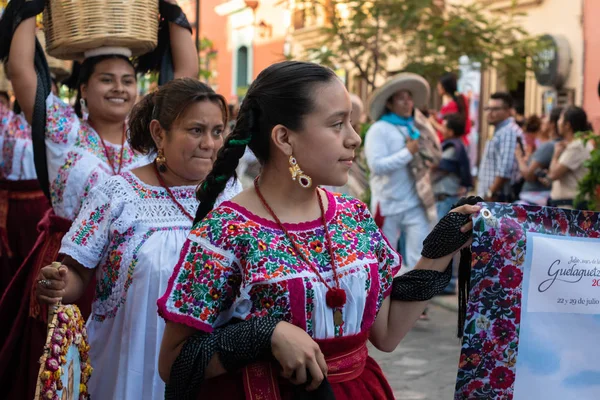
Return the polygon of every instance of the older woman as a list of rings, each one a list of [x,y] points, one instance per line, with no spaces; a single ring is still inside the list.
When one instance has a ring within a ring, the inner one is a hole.
[[[369,109],[371,118],[376,121],[370,128],[365,137],[365,153],[370,172],[370,182],[372,194],[371,205],[375,218],[389,242],[394,245],[398,242],[401,231],[406,240],[405,271],[412,269],[419,259],[423,241],[437,219],[436,207],[430,179],[430,167],[438,163],[441,158],[441,150],[439,142],[431,124],[417,108],[427,104],[429,96],[429,85],[422,77],[411,73],[402,73],[392,78],[371,96]]]
[[[41,301],[52,303],[61,297],[64,302],[75,302],[82,294],[94,273],[97,281],[96,295],[88,325],[90,356],[95,371],[90,382],[90,395],[100,399],[164,399],[164,385],[157,372],[158,354],[164,323],[154,311],[156,301],[165,290],[183,244],[192,227],[193,216],[198,205],[194,189],[209,174],[218,151],[222,147],[227,115],[225,100],[205,85],[193,79],[182,79],[170,82],[144,98],[133,110],[130,120],[130,143],[133,149],[144,154],[156,154],[154,163],[108,179],[92,190],[71,228],[63,240],[60,252],[66,256],[60,269],[48,266],[41,269],[40,278],[51,283],[37,291]],[[230,199],[242,189],[233,179],[218,201]]]

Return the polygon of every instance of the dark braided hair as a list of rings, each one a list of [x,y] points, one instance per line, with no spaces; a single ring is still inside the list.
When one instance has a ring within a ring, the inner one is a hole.
[[[447,94],[451,96],[456,103],[460,114],[464,118],[466,118],[466,102],[464,96],[458,93],[458,87],[457,78],[455,74],[451,73],[446,73],[440,78],[439,82],[442,87]]]
[[[263,166],[268,161],[272,129],[277,125],[282,125],[292,130],[301,130],[303,126],[303,117],[314,110],[313,90],[316,85],[329,82],[337,78],[334,71],[314,63],[291,61],[284,61],[270,66],[261,72],[251,85],[241,105],[235,127],[220,150],[212,170],[198,189],[197,197],[200,202],[196,215],[195,223],[199,222],[211,211],[218,196],[224,189],[230,178],[234,176],[240,159],[248,146]]]

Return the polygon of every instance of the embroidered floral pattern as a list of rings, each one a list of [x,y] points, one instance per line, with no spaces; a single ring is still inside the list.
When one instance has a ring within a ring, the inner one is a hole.
[[[133,237],[135,232],[134,228],[130,227],[125,233],[114,232],[112,236],[111,242],[108,248],[108,255],[106,261],[101,266],[101,278],[97,279],[96,292],[96,298],[102,301],[106,300],[112,293],[121,273],[124,249],[129,239]]]
[[[314,336],[313,325],[313,316],[314,306],[315,294],[312,283],[309,278],[304,278],[305,286],[306,304],[305,308],[306,316],[306,331],[310,336]]]
[[[95,231],[98,230],[99,224],[103,221],[110,206],[109,204],[104,204],[92,211],[87,219],[83,219],[79,225],[78,229],[75,231],[71,237],[71,239],[76,245],[83,246],[87,245],[87,240],[94,235]]]
[[[70,173],[77,163],[82,159],[82,155],[80,153],[72,152],[72,151],[67,154],[65,162],[59,169],[55,179],[51,183],[50,187],[51,197],[52,204],[62,201],[67,183]]]
[[[46,115],[46,137],[54,143],[59,144],[67,144],[69,135],[73,127],[74,122],[78,118],[73,109],[69,106],[56,99],[52,99],[51,103],[47,106]]]
[[[166,319],[173,319],[209,331],[220,313],[229,309],[235,300],[236,292],[249,289],[252,306],[248,318],[265,314],[283,316],[286,320],[291,321],[286,281],[301,274],[310,277],[304,279],[306,301],[304,309],[308,331],[312,330],[312,314],[314,310],[314,285],[317,279],[311,268],[300,261],[287,237],[277,227],[261,221],[259,217],[250,218],[231,203],[223,203],[193,229],[177,266],[166,294],[159,301],[160,312]],[[385,245],[379,230],[363,204],[352,198],[340,195],[331,195],[333,211],[329,217],[328,227],[332,237],[336,265],[340,271],[340,278],[374,266],[378,269],[381,283],[378,310],[399,264],[398,256]],[[289,229],[293,239],[298,243],[325,276],[326,281],[333,283],[329,253],[324,244],[326,240],[322,226],[306,226],[301,224],[297,229]]]
[[[551,208],[490,204],[486,206],[491,212],[495,221],[487,223],[481,215],[475,218],[471,280],[471,288],[456,387],[455,400],[476,399],[512,399],[519,340],[518,333],[520,327],[522,282],[523,276],[522,267],[525,260],[527,232],[534,232],[577,237],[600,237],[600,221],[599,214],[587,211],[567,210]]]
[[[2,157],[0,160],[0,177],[4,179],[23,178],[23,164],[25,155],[31,144],[31,129],[25,118],[22,114],[16,114],[11,111],[4,108],[4,112],[0,115],[1,122],[0,127],[2,147]],[[33,164],[32,154],[28,161]],[[9,178],[12,174],[16,174],[13,178]],[[25,179],[33,178],[32,176]]]
[[[142,183],[131,173],[125,173],[121,175],[131,186],[138,196],[142,199],[170,199],[170,197],[164,189],[151,187]],[[179,200],[196,199],[195,189],[188,186],[189,187],[177,187],[171,188],[172,193],[174,193]]]
[[[227,258],[218,253],[207,250],[198,251],[199,244],[191,241],[189,249],[183,261],[172,292],[172,299],[179,313],[193,318],[208,324],[214,323],[220,311],[227,310],[233,303],[234,295],[239,294],[237,289],[241,280]]]

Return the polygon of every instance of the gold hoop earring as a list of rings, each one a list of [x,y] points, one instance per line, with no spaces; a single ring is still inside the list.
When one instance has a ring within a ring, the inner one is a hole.
[[[155,160],[156,165],[159,172],[163,173],[167,172],[166,159],[164,155],[164,153],[162,149],[158,149],[157,156]]]
[[[312,179],[301,170],[298,164],[296,159],[291,155],[289,158],[289,163],[290,165],[289,170],[292,176],[292,180],[296,181],[297,180],[301,187],[306,188],[310,188],[312,185]]]

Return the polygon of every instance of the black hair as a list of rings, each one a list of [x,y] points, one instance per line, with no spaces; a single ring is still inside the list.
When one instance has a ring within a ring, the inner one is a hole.
[[[454,132],[455,137],[460,137],[466,134],[466,122],[465,118],[461,115],[457,113],[446,114],[443,118],[446,122],[446,127]]]
[[[541,129],[542,123],[541,119],[536,115],[532,115],[526,119],[524,123],[523,130],[527,133],[536,133]]]
[[[587,131],[591,129],[591,126],[587,118],[587,113],[580,107],[574,106],[570,106],[563,112],[563,117],[564,121],[570,125],[574,133],[579,132]]]
[[[439,82],[442,87],[447,94],[454,100],[457,105],[460,115],[466,118],[466,102],[464,96],[458,93],[458,87],[457,78],[455,74],[451,73],[446,73],[440,78]]]
[[[4,91],[0,91],[0,96],[5,97],[8,102],[10,103],[10,97],[8,93],[9,92]]]
[[[553,125],[554,129],[554,135],[559,138],[560,134],[558,126],[558,122],[564,110],[564,108],[559,106],[558,107],[554,107],[551,111],[549,118],[550,123]]]
[[[151,154],[157,151],[156,145],[149,131],[150,122],[155,119],[160,123],[161,127],[167,131],[171,128],[174,122],[193,104],[200,101],[209,101],[218,105],[221,110],[224,128],[227,124],[228,118],[226,100],[207,85],[195,79],[188,78],[174,79],[161,86],[155,91],[147,95],[133,107],[129,117],[129,143],[134,150],[144,154]]]
[[[79,118],[83,116],[80,102],[81,98],[81,85],[88,83],[95,70],[97,64],[103,61],[113,59],[120,59],[125,61],[135,70],[135,68],[130,59],[121,55],[109,54],[111,55],[103,55],[87,58],[83,62],[77,69],[78,76],[77,77],[77,97],[74,105],[74,109]]]
[[[513,106],[513,99],[509,92],[498,92],[494,93],[490,96],[490,99],[497,100],[501,100],[506,108],[511,109]]]
[[[196,215],[195,222],[202,220],[211,210],[218,196],[222,192],[230,178],[234,176],[239,160],[243,155],[247,145],[263,166],[268,160],[272,129],[279,124],[296,131],[302,129],[304,117],[314,111],[315,105],[313,91],[316,85],[330,82],[338,78],[332,70],[314,63],[293,61],[284,61],[270,66],[261,72],[251,85],[240,107],[235,126],[218,154],[212,170],[198,189],[197,197],[200,202]]]

